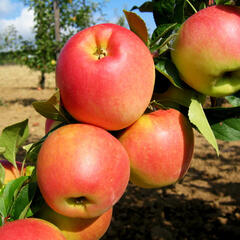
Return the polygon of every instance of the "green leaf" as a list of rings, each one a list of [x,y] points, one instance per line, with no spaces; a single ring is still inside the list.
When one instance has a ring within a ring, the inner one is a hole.
[[[158,71],[162,74],[167,78],[168,78],[171,83],[176,87],[182,88],[186,87],[186,84],[181,80],[179,76],[178,71],[173,63],[167,58],[159,57],[161,58],[156,58],[154,59],[155,63],[155,67],[157,71]]]
[[[139,16],[135,13],[129,11],[123,10],[124,13],[128,23],[131,31],[133,31],[147,46],[148,42],[148,31],[145,23],[141,18],[140,16]]]
[[[171,35],[171,34],[179,29],[180,25],[176,23],[169,23],[165,24],[162,24],[157,27],[154,31],[151,38],[151,42],[150,46],[151,48],[155,48],[163,43],[163,41]],[[156,45],[158,46],[155,46]]]
[[[185,2],[187,1],[183,0],[176,0],[174,11],[174,20],[178,23],[183,23],[185,19],[184,18],[184,12]]]
[[[227,0],[215,0],[216,5],[220,5],[227,4],[231,3],[233,1]]]
[[[29,209],[33,199],[36,192],[37,186],[37,182],[31,182],[22,187],[13,203],[10,214],[11,219],[17,220],[18,219],[23,219],[27,215],[28,209]]]
[[[235,118],[231,118],[222,122],[211,125],[211,129],[212,128],[217,139],[219,139],[225,141],[239,141],[240,139],[240,119]]]
[[[153,0],[153,14],[155,22],[157,26],[163,24],[170,23],[174,23],[176,22],[181,24],[184,20],[184,12],[185,0],[170,0],[166,1],[160,0]]]
[[[232,107],[230,108],[210,108],[204,109],[206,115],[213,131],[217,139],[223,140],[226,141],[231,141],[240,140],[240,107]]]
[[[232,107],[226,108],[218,107],[220,108],[215,107],[217,108],[208,108],[204,109],[206,115],[211,126],[212,125],[218,123],[219,123],[228,119],[233,118],[239,118],[240,116],[240,107]]]
[[[2,188],[4,184],[5,174],[5,170],[1,163],[0,164],[0,190]]]
[[[14,124],[3,129],[0,139],[0,146],[6,150],[1,154],[16,167],[16,154],[18,150],[19,147],[24,143],[27,138],[29,134],[28,121],[28,119],[24,120],[24,121]]]
[[[144,2],[140,7],[136,6],[133,6],[131,10],[130,11],[136,10],[137,9],[141,12],[152,12],[153,10],[153,3],[150,1],[146,1],[148,2]]]
[[[225,97],[229,103],[233,105],[234,106],[240,106],[240,91],[235,94],[231,96],[227,96]]]
[[[5,185],[3,190],[1,191],[0,198],[0,213],[1,215],[6,217],[8,216],[11,209],[13,203],[16,198],[18,193],[20,190],[22,186],[28,178],[29,177],[23,176],[22,176],[18,178],[9,182],[9,183]]]
[[[207,119],[202,107],[201,103],[196,99],[192,98],[191,105],[190,103],[188,115],[190,122],[196,126],[199,131],[212,146],[213,146],[219,156],[219,151],[217,142],[214,134]]]
[[[162,104],[165,105],[164,103],[167,102],[173,102],[189,108],[190,105],[192,101],[192,98],[196,99],[202,104],[205,102],[206,96],[201,94],[198,92],[192,89],[184,88],[178,88],[171,84],[171,85],[166,91],[162,93],[154,94],[154,99],[158,101]]]
[[[60,92],[58,91],[46,101],[39,101],[33,102],[33,106],[35,110],[43,116],[47,118],[52,119],[58,121],[65,122],[69,122],[68,116],[66,116],[66,115],[62,107],[61,108],[60,97]]]
[[[0,155],[2,155],[6,150],[6,148],[2,146],[0,146]],[[1,143],[0,142],[0,144],[1,144]]]

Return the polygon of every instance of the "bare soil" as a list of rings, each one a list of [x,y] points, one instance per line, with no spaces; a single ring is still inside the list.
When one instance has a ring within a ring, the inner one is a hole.
[[[120,201],[114,207],[113,219],[110,227],[102,240],[145,240],[200,240],[223,239],[240,239],[240,142],[228,142],[218,141],[220,150],[220,156],[218,157],[213,149],[202,136],[195,131],[195,147],[193,160],[190,168],[184,179],[172,186],[166,188],[154,190],[141,189],[130,184],[126,192]],[[23,66],[0,66],[0,132],[5,127],[12,124],[29,118],[30,133],[29,142],[33,142],[38,140],[44,136],[44,129],[45,119],[36,112],[31,105],[33,101],[40,100],[47,100],[55,91],[55,85],[54,74],[48,74],[46,78],[46,89],[42,90],[37,89],[40,73],[34,72]]]

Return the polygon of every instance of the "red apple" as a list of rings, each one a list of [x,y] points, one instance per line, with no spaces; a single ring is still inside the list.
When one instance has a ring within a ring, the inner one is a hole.
[[[22,164],[21,162],[16,161],[17,168],[14,167],[9,161],[5,160],[0,160],[0,165],[1,163],[5,170],[5,175],[4,184],[6,184],[11,181],[16,179],[17,178],[21,176],[21,172]],[[24,171],[25,173],[25,168]]]
[[[47,221],[35,218],[27,218],[29,219],[24,219],[12,221],[7,223],[1,227],[0,228],[0,239],[3,240],[65,240],[65,238],[59,229],[55,226]]]
[[[172,59],[180,73],[182,79],[189,85],[196,90],[206,95],[215,96],[217,97],[229,95],[240,90],[240,50],[239,46],[240,40],[240,7],[219,5],[205,8],[201,10],[197,13],[188,18],[182,26],[175,41],[174,42],[171,53]]]
[[[96,218],[82,219],[84,218],[72,218],[66,217],[57,213],[51,209],[51,208],[46,205],[44,205],[44,206],[40,211],[39,215],[37,216],[52,223],[58,227],[66,238],[66,239],[71,240],[98,240],[104,235],[108,228],[111,222],[112,216],[112,208],[111,208],[100,216]]]
[[[99,126],[109,130],[118,130],[127,127],[139,118],[144,112],[150,102],[153,91],[155,79],[155,69],[153,60],[149,50],[141,39],[131,31],[118,25],[112,24],[99,24],[79,32],[70,39],[63,48],[59,56],[56,68],[56,83],[60,90],[61,98],[64,106],[71,115],[80,122],[84,122]]]
[[[62,123],[61,122],[50,119],[46,119],[45,124],[45,134],[47,134],[47,133],[58,125]]]
[[[174,109],[170,109],[168,110],[160,110],[144,115],[132,125],[121,133],[119,139],[129,154],[131,170],[130,180],[137,185],[144,188],[156,188],[166,186],[174,183],[184,176],[188,169],[192,158],[194,143],[194,137],[192,128],[189,122],[182,113]]]
[[[55,211],[65,216],[72,217],[90,218],[99,216],[112,207],[120,198],[124,192],[129,181],[130,169],[128,154],[119,141],[104,129],[91,125],[90,124],[69,124],[55,130],[52,134],[47,137],[42,146],[38,155],[37,166],[37,179],[40,190],[47,204]]]

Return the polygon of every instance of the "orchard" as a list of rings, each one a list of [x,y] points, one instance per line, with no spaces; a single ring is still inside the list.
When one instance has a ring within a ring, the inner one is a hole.
[[[193,4],[189,1],[159,1],[155,0],[146,2],[140,6],[134,6],[131,11],[124,11],[130,29],[111,23],[97,24],[79,31],[68,40],[61,50],[56,63],[56,92],[46,100],[33,102],[33,107],[45,120],[45,135],[38,141],[26,144],[29,134],[28,119],[4,128],[0,137],[0,153],[2,157],[0,168],[0,239],[39,240],[51,239],[82,240],[97,240],[104,237],[110,226],[115,209],[123,196],[128,194],[127,189],[129,185],[135,186],[144,192],[170,188],[177,183],[183,183],[192,164],[195,147],[195,132],[203,136],[219,157],[220,153],[217,140],[229,142],[240,140],[240,5],[238,1],[210,1]],[[157,27],[150,36],[145,23],[134,11],[152,12]],[[25,152],[23,161],[19,161],[16,156],[20,148]],[[219,99],[228,103],[225,107],[216,105]],[[146,239],[138,235],[137,239]]]

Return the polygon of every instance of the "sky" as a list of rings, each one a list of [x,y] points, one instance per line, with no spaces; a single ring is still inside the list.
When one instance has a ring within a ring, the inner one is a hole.
[[[22,0],[0,0],[0,33],[4,31],[9,25],[14,25],[20,35],[22,35],[24,39],[30,39],[34,37],[32,31],[34,24],[33,15],[33,11],[31,11],[24,5]],[[129,10],[135,5],[139,6],[147,0],[108,0],[105,7],[103,11],[106,15],[106,19],[110,22],[116,22],[117,18],[122,15],[122,9]],[[155,24],[151,13],[141,13],[137,10],[134,11],[145,21],[150,33],[155,29]]]

